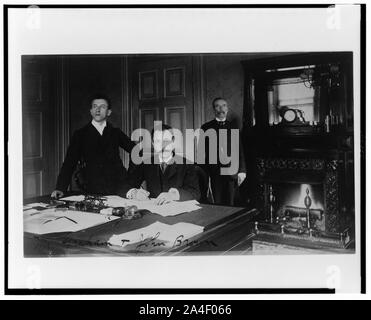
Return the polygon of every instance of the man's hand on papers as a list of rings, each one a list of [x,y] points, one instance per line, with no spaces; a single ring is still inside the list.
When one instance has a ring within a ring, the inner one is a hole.
[[[149,192],[141,188],[139,189],[135,189],[133,192],[132,199],[137,200],[143,201],[144,200],[149,200]]]
[[[58,190],[54,190],[51,195],[51,198],[57,199],[61,198],[64,194],[62,191]]]
[[[175,193],[173,192],[162,192],[155,200],[157,205],[162,205],[170,202],[176,200],[178,200]]]

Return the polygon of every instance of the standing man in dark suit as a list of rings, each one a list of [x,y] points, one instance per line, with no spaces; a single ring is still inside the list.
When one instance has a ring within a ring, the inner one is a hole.
[[[115,194],[119,185],[126,179],[126,170],[123,165],[119,152],[119,147],[130,153],[135,143],[118,128],[113,127],[107,120],[112,111],[109,98],[103,95],[99,94],[91,97],[90,113],[92,120],[84,127],[76,131],[73,135],[63,164],[57,180],[56,189],[51,196],[54,198],[59,198],[65,194],[70,183],[72,175],[79,161],[84,164],[84,178],[86,181],[86,192],[92,194]]]
[[[154,152],[151,156],[151,163],[144,162],[138,165],[134,165],[129,168],[129,185],[124,183],[118,195],[131,199],[144,200],[150,197],[156,199],[159,205],[178,200],[182,201],[189,200],[199,200],[201,195],[199,186],[198,177],[193,164],[187,164],[185,159],[175,154],[174,147],[174,135],[170,126],[163,124],[158,128],[154,128],[151,133],[152,141]],[[143,190],[140,186],[146,180],[147,190]]]
[[[238,188],[246,178],[246,174],[244,154],[238,128],[233,126],[231,122],[227,120],[228,109],[228,105],[225,99],[218,97],[212,101],[215,117],[216,118],[202,125],[201,128],[205,133],[209,130],[215,130],[216,134],[216,140],[209,139],[205,140],[205,165],[202,166],[208,174],[210,178],[212,194],[216,204],[227,205],[234,206]],[[233,164],[227,164],[221,159],[224,154],[224,157],[234,157],[238,162],[236,173],[228,174],[222,173],[222,170]],[[209,154],[210,150],[217,153],[216,163],[210,160]],[[232,154],[233,149],[232,144],[238,145],[238,155]],[[232,134],[232,129],[238,130],[237,133],[237,137]],[[220,138],[225,134],[225,139]]]

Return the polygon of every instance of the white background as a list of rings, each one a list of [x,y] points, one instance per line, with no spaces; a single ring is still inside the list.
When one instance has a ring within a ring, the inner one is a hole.
[[[135,9],[42,9],[38,19],[27,9],[9,10],[9,174],[9,287],[39,286],[43,288],[104,287],[112,288],[157,287],[161,288],[198,287],[214,288],[257,287],[325,287],[332,284],[338,285],[338,292],[360,292],[359,237],[356,241],[356,255],[306,256],[235,256],[221,257],[215,256],[199,257],[77,258],[23,259],[22,200],[22,146],[20,126],[21,115],[21,80],[20,55],[25,54],[103,54],[199,52],[212,53],[235,52],[332,51],[354,51],[354,62],[355,154],[359,154],[359,44],[359,7],[342,5],[334,9]],[[357,228],[359,226],[359,200],[360,192],[358,188],[356,195]],[[359,177],[359,164],[357,160],[355,177]],[[228,296],[237,299],[244,296]]]

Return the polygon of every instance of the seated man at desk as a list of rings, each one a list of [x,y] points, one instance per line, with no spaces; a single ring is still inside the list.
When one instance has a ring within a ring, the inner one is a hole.
[[[152,130],[151,135],[154,152],[151,156],[151,160],[150,164],[142,163],[138,165],[132,165],[129,169],[129,183],[124,183],[119,193],[120,196],[138,200],[145,200],[149,197],[156,199],[159,205],[178,200],[182,201],[189,200],[199,200],[201,196],[197,174],[194,165],[190,164],[186,164],[186,160],[175,153],[174,148],[174,135],[171,127],[167,125],[163,124],[160,128]],[[147,191],[139,187],[146,180],[147,187]]]
[[[51,198],[57,198],[62,197],[70,184],[72,175],[79,161],[84,162],[84,180],[86,181],[85,192],[92,194],[114,194],[125,179],[127,174],[120,157],[119,151],[119,147],[130,153],[136,144],[118,128],[114,127],[107,121],[112,112],[109,98],[101,94],[96,94],[91,98],[90,109],[91,121],[73,134],[66,156],[58,177],[56,186],[56,190],[52,193]]]

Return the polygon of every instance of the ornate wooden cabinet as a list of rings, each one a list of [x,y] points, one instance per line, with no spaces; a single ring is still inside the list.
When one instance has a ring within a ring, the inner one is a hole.
[[[320,232],[332,232],[341,234],[345,230],[352,227],[354,223],[354,173],[353,112],[353,56],[351,52],[328,52],[324,53],[306,53],[282,55],[278,57],[242,61],[245,74],[244,119],[243,133],[249,174],[250,194],[261,213],[260,220],[276,223],[289,220],[288,227],[305,228]]]

